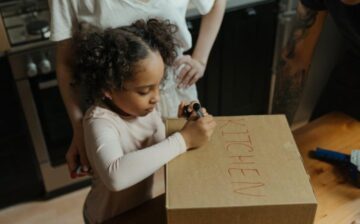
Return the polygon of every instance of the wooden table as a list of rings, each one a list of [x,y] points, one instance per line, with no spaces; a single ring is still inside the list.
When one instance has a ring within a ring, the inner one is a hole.
[[[311,178],[311,182],[318,201],[318,207],[316,215],[315,224],[356,224],[360,223],[360,189],[355,187],[345,178],[344,173],[340,172],[340,169],[329,164],[315,159],[309,158],[308,152],[318,147],[330,149],[350,154],[352,149],[360,149],[360,123],[348,116],[341,113],[330,113],[316,120],[293,132],[296,141],[303,158],[305,167]]]

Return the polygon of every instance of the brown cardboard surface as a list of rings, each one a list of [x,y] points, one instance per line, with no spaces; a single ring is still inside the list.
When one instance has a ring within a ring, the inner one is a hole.
[[[169,163],[166,168],[166,204],[169,224],[214,223],[225,223],[260,224],[275,223],[308,224],[313,223],[316,209],[316,200],[298,150],[286,120],[283,115],[262,115],[254,116],[216,117],[217,127],[210,142],[201,148],[185,153]],[[168,135],[180,129],[185,121],[181,119],[169,119],[166,123]]]

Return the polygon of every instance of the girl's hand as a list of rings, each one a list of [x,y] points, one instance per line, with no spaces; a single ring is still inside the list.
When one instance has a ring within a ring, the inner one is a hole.
[[[178,77],[177,75],[178,87],[181,88],[186,88],[196,83],[204,74],[206,66],[206,64],[197,60],[193,58],[189,55],[183,55],[176,59],[174,64],[176,69],[177,69],[182,65],[184,65],[180,71]]]
[[[195,112],[193,111],[191,116],[190,118],[186,123],[180,132],[182,135],[186,143],[188,149],[196,148],[201,146],[203,145],[210,140],[210,138],[216,126],[216,123],[212,115],[207,114],[205,109],[202,111],[205,112],[203,117],[202,117],[195,119],[190,119],[197,116]]]
[[[178,107],[178,115],[177,113],[178,118],[185,117],[184,110],[184,108],[186,105],[184,101],[181,101]]]

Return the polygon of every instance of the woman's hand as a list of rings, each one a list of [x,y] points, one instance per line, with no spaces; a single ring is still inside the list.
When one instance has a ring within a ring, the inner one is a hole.
[[[85,149],[83,136],[83,132],[82,127],[80,129],[80,127],[76,129],[78,130],[74,130],[73,138],[70,146],[66,154],[66,159],[71,177],[72,178],[81,177],[87,175],[89,175],[90,171],[90,167]]]
[[[205,71],[206,65],[206,63],[200,61],[193,58],[189,55],[183,55],[176,59],[175,64],[175,68],[179,70],[179,67],[183,65],[177,77],[178,85],[179,88],[187,88],[196,83],[199,79],[203,77]]]

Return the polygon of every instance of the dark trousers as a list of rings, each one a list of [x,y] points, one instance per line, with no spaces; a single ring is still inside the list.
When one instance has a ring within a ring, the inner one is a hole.
[[[359,120],[360,120],[360,57],[353,53],[347,52],[344,56],[334,68],[324,89],[313,112],[311,120],[319,117],[329,112],[336,111],[343,112]]]

